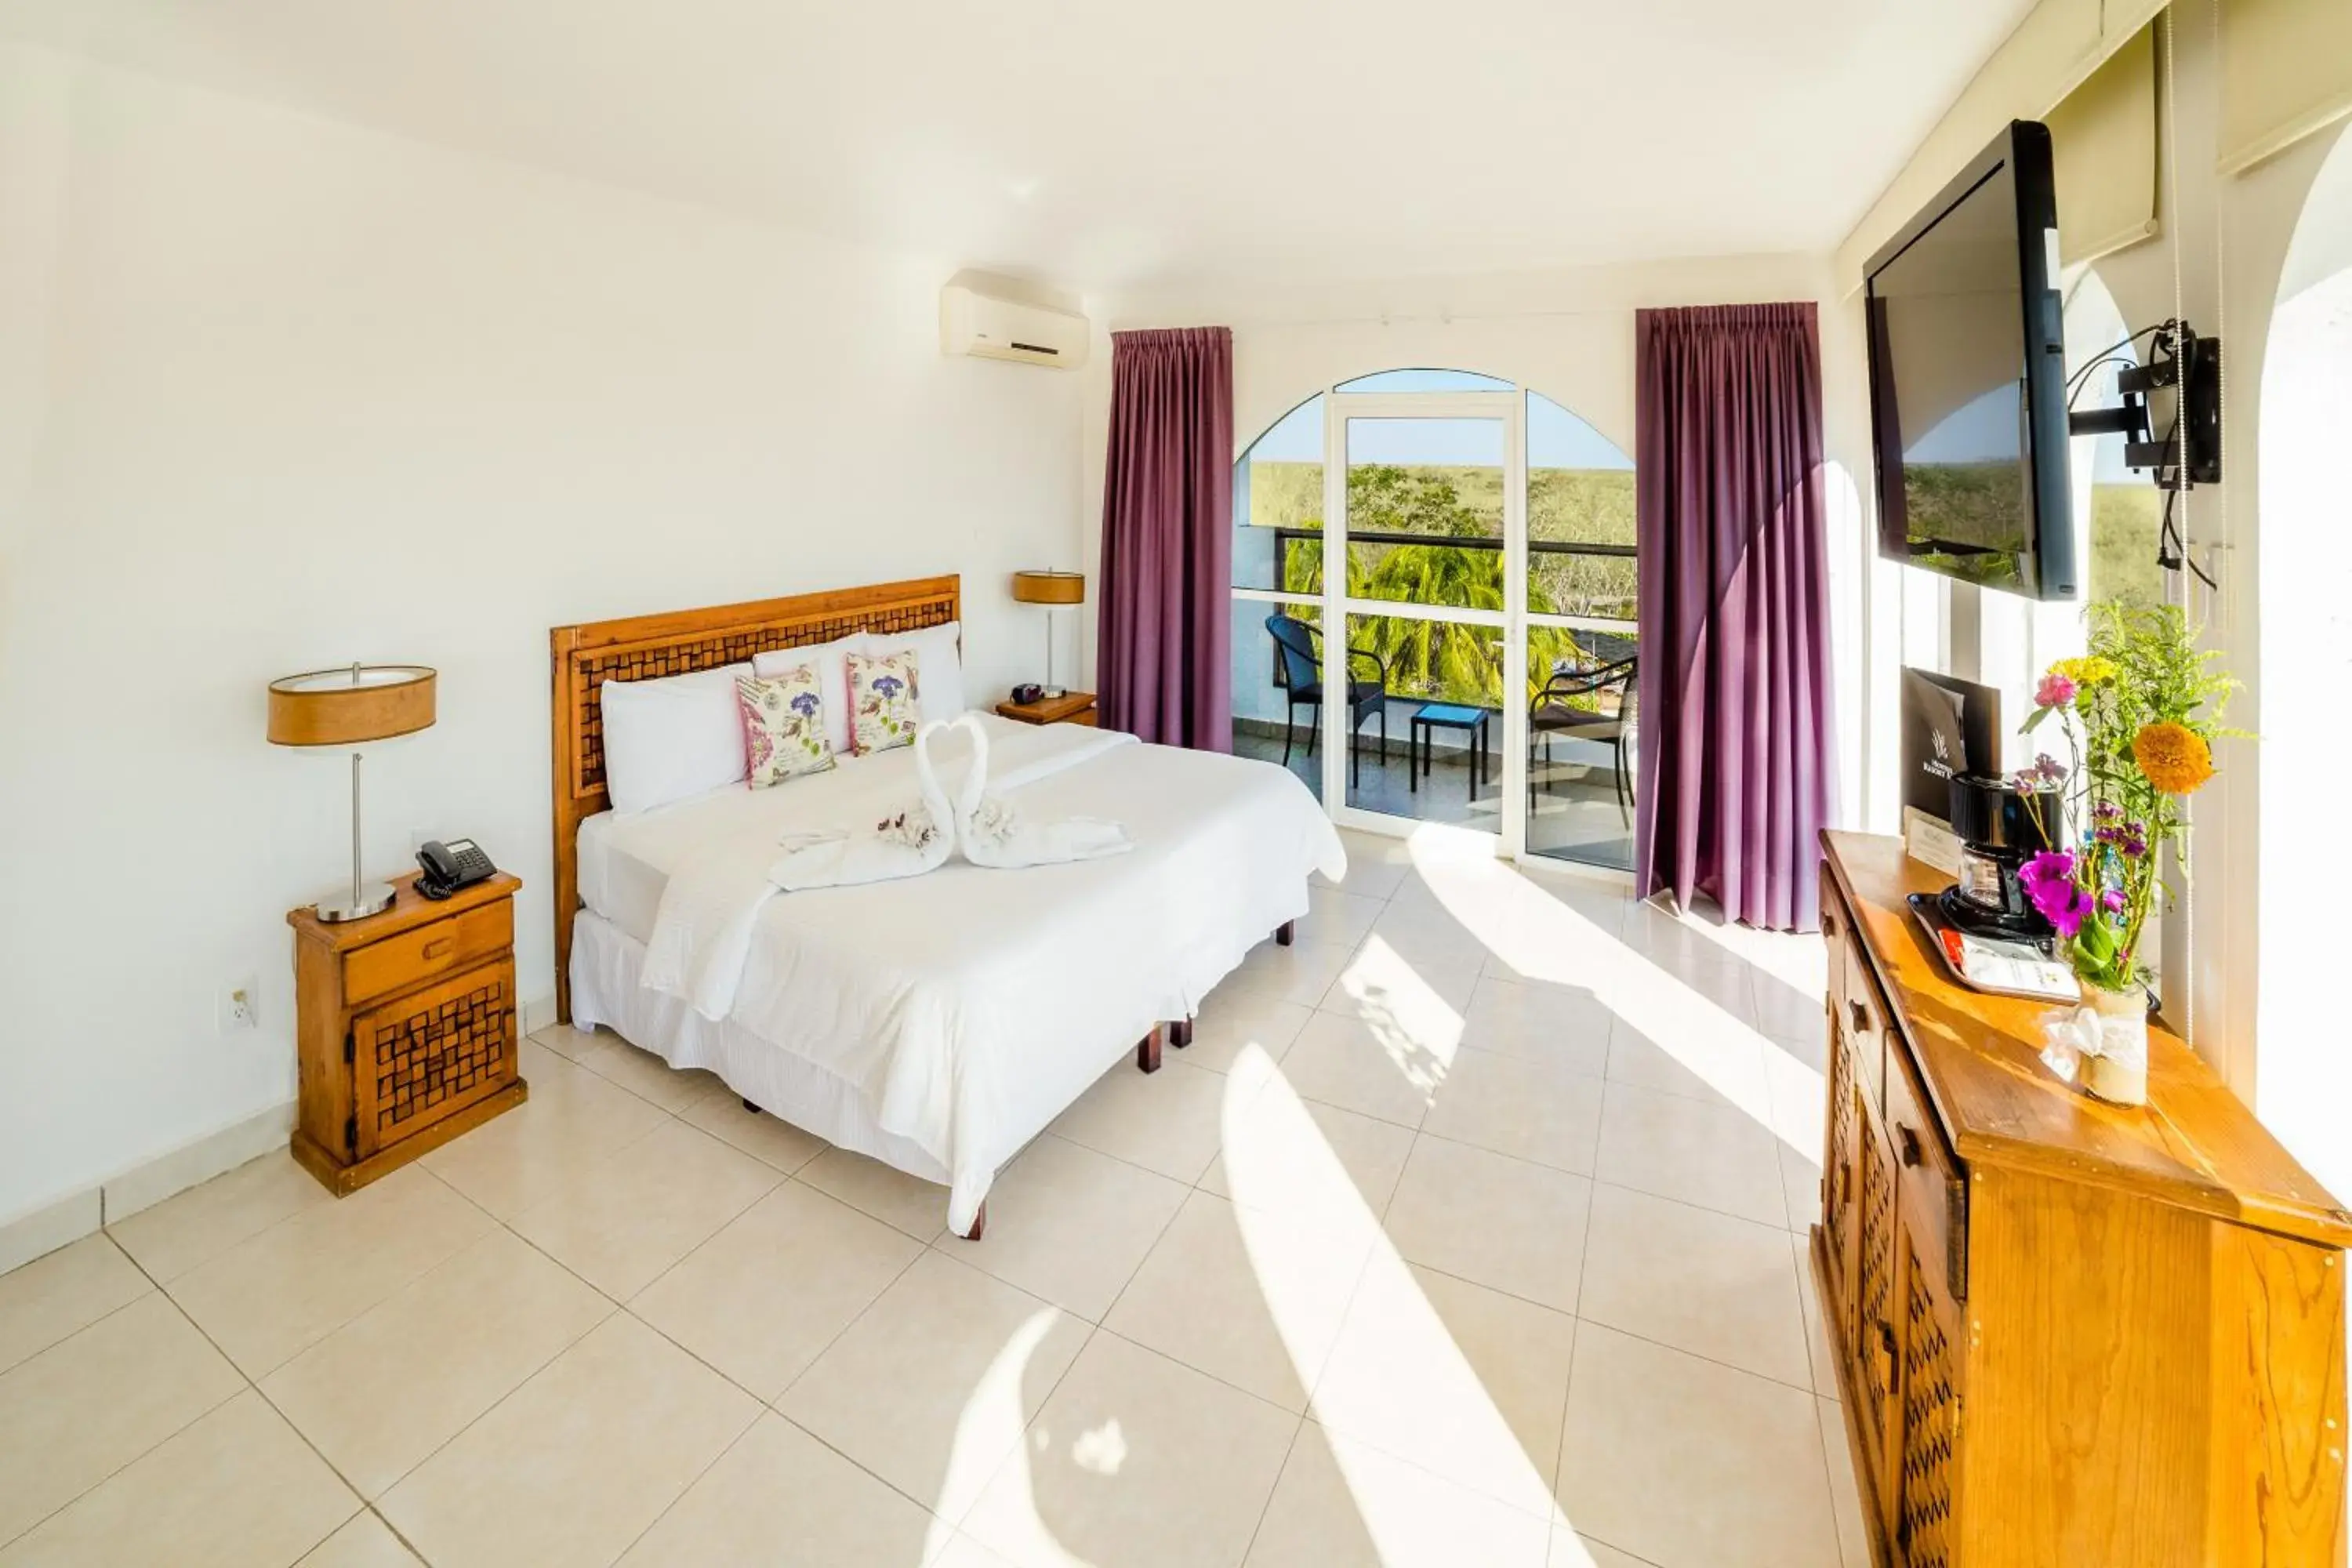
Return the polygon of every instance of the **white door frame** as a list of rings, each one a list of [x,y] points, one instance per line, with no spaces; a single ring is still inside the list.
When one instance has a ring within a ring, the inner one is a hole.
[[[1510,699],[1527,687],[1527,550],[1526,390],[1408,394],[1349,393],[1325,389],[1323,660],[1323,797],[1330,816],[1339,825],[1397,837],[1412,830],[1414,820],[1357,807],[1348,801],[1348,745],[1353,717],[1348,698],[1348,619],[1352,616],[1411,618],[1500,628],[1504,638],[1501,792],[1496,852],[1515,862],[1526,857],[1526,812],[1510,806],[1525,799],[1527,774],[1526,704]],[[1491,419],[1500,422],[1504,437],[1504,608],[1502,612],[1353,598],[1348,595],[1347,521],[1348,420],[1371,418]]]

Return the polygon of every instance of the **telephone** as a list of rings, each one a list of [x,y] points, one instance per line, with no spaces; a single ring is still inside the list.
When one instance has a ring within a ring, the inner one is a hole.
[[[1045,694],[1045,688],[1035,683],[1020,683],[1012,688],[1011,700],[1014,705],[1026,705],[1033,704],[1042,700]]]
[[[420,847],[417,857],[420,868],[417,889],[427,900],[445,900],[461,889],[492,876],[496,869],[485,852],[472,840],[463,838],[447,842],[427,841]]]

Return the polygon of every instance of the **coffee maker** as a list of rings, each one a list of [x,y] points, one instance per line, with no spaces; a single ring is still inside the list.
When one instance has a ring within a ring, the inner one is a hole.
[[[1940,896],[1939,910],[1957,928],[1983,936],[2037,941],[2052,935],[2052,927],[2034,907],[2021,883],[2020,873],[2030,858],[2063,842],[2060,799],[2054,794],[2021,792],[2003,777],[1958,773],[1949,779],[1949,807],[1952,830],[1961,842],[1959,880]]]

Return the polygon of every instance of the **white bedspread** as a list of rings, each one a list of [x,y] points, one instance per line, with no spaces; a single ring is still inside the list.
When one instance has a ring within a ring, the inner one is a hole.
[[[1008,871],[957,861],[919,879],[794,893],[777,893],[764,877],[782,835],[853,822],[874,805],[914,795],[911,756],[896,751],[768,790],[730,792],[605,828],[613,842],[669,875],[652,943],[698,1004],[725,1000],[724,1016],[856,1088],[885,1131],[920,1146],[952,1174],[952,1222],[963,1228],[998,1164],[1038,1129],[1014,1086],[1037,1074],[1080,1088],[1160,1021],[1183,1018],[1272,929],[1306,912],[1307,873],[1345,871],[1339,838],[1310,793],[1285,769],[1234,757],[1139,744],[1131,737],[1067,726],[1028,727],[988,716],[993,790],[1039,819],[1087,816],[1118,820],[1137,843],[1132,854]]]

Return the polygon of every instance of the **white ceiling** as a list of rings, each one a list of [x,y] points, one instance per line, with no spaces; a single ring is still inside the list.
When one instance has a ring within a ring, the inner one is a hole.
[[[614,184],[1091,289],[1203,279],[1338,280],[1748,252],[1827,251],[1842,238],[2032,0],[0,0],[0,30],[260,100]]]

